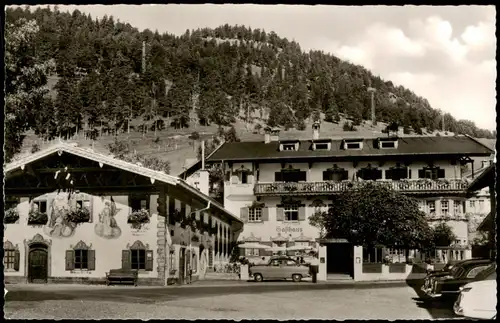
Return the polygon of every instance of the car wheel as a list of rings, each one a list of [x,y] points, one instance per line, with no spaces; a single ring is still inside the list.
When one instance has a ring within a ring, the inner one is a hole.
[[[302,276],[299,274],[293,274],[292,276],[292,280],[295,282],[300,282],[302,280]]]
[[[260,274],[254,274],[254,280],[257,282],[262,282],[263,280],[263,276]]]

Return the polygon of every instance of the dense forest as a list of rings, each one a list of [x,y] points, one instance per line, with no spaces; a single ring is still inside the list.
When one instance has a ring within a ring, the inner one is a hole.
[[[383,80],[361,66],[351,64],[323,51],[302,51],[298,43],[279,37],[276,33],[247,27],[226,25],[213,29],[188,30],[181,36],[147,30],[141,31],[110,16],[98,20],[78,11],[62,12],[55,8],[19,8],[6,10],[6,159],[18,152],[24,131],[32,130],[40,137],[51,138],[84,130],[95,138],[105,132],[117,133],[129,131],[131,126],[144,131],[169,127],[181,128],[190,126],[190,114],[194,112],[201,125],[215,124],[228,127],[238,118],[248,120],[258,112],[268,126],[303,129],[307,118],[319,119],[320,112],[325,114],[325,122],[338,122],[340,114],[351,119],[354,125],[371,118],[370,88],[375,89],[376,120],[387,123],[395,122],[417,133],[441,128],[443,118],[446,131],[482,138],[494,138],[496,134],[476,127],[472,121],[456,120],[450,115],[431,108],[427,100],[416,95],[412,91]],[[47,81],[57,79],[52,91],[47,88]]]

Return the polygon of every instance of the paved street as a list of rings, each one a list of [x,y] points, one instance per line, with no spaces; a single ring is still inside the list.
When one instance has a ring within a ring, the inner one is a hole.
[[[449,318],[453,317],[451,310],[436,309],[435,305],[429,307],[427,303],[420,303],[414,289],[403,283],[351,283],[323,284],[280,282],[259,283],[219,283],[174,287],[85,286],[53,285],[9,285],[4,309],[6,318],[17,319],[40,318],[53,319],[80,318],[85,319],[112,318],[134,318],[138,319],[157,318],[184,318],[188,319],[203,318],[252,319],[252,318],[297,319],[319,318],[324,319],[420,319]]]

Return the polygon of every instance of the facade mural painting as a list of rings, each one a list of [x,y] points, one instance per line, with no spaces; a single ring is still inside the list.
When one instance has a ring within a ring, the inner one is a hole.
[[[115,239],[121,236],[121,231],[114,216],[122,209],[118,209],[112,197],[111,200],[105,202],[104,209],[100,212],[99,217],[99,222],[95,226],[95,233],[100,237],[107,239]]]
[[[48,235],[55,238],[67,238],[73,236],[76,227],[76,223],[69,221],[68,216],[71,211],[70,197],[65,194],[57,194],[55,198],[52,200],[51,207],[50,217],[48,222],[44,229],[44,233]],[[35,203],[32,205],[36,206],[39,205]]]

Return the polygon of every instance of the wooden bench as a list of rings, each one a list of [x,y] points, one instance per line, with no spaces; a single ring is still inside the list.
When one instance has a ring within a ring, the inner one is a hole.
[[[137,286],[138,273],[137,270],[127,269],[111,269],[108,274],[107,272],[106,275],[106,285],[109,285],[108,286],[112,283],[133,283],[134,286]]]

